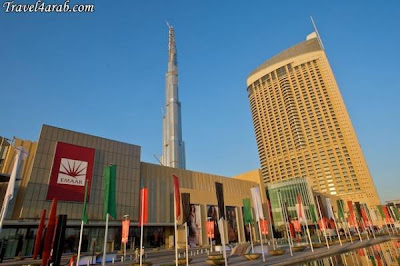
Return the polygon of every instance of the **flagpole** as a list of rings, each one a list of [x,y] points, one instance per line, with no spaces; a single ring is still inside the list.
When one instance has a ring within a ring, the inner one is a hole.
[[[262,231],[261,233],[260,219],[258,219],[258,227],[259,229],[260,239],[262,251],[263,262],[265,262],[265,256],[263,246]]]
[[[290,234],[288,226],[286,222],[287,222],[285,213],[284,208],[281,201],[280,196],[280,190],[278,190],[277,194],[279,203],[282,211],[282,214],[287,234],[288,238],[288,242],[291,256],[293,256],[293,254],[291,244],[289,238],[290,238]]]
[[[252,253],[254,253],[254,249],[252,237],[252,229],[250,223],[248,224],[250,236],[251,247]]]
[[[185,240],[186,248],[186,265],[189,265],[189,260],[188,245],[188,235],[187,230],[188,232],[187,228],[188,230],[187,226],[187,222],[185,222],[185,234],[186,242]]]
[[[299,193],[301,202],[303,206],[300,206],[300,202],[298,203],[299,205],[299,213],[301,216],[305,216],[304,218],[306,225],[306,231],[309,239],[311,251],[314,252],[314,250],[310,233],[308,226],[307,216],[306,215],[303,202],[303,198],[301,194],[302,190],[302,185],[300,181],[298,180],[295,182],[300,186],[295,188]],[[299,220],[300,224],[301,226],[301,222]]]
[[[393,218],[396,218],[395,214],[391,207],[392,206],[388,206],[386,207],[390,210],[389,213],[389,217],[391,212],[392,216],[394,217],[390,219],[393,221],[393,227],[395,230],[397,234],[398,232],[398,230],[395,225],[395,219]]]
[[[144,209],[144,198],[145,192],[143,188],[141,190],[142,197],[141,204],[141,218],[140,216],[141,222],[141,227],[140,244],[139,250],[140,262],[140,266],[142,266],[143,262],[144,249],[143,244],[143,232],[144,214],[145,210]],[[143,249],[143,253],[142,251]]]
[[[223,217],[219,218],[220,217],[219,208],[217,208],[217,216],[221,225],[220,235],[223,249],[223,257],[224,255],[225,266],[227,266],[226,247],[225,246],[225,236],[224,225],[224,221]]]
[[[174,227],[175,233],[174,237],[175,247],[175,265],[178,266],[178,245],[177,247],[178,242],[177,235],[177,229],[176,212],[176,192],[174,187]]]
[[[106,264],[106,247],[107,243],[108,227],[109,219],[109,215],[107,212],[106,217],[106,222],[105,233],[103,249],[103,254],[102,265],[105,266]]]
[[[329,243],[327,238],[326,229],[327,226],[326,226],[322,217],[322,215],[319,202],[318,198],[317,196],[316,200],[318,207],[317,205],[319,215],[320,215],[321,224],[323,225],[324,229],[324,235],[326,242],[327,247],[328,249],[330,248]]]
[[[373,225],[372,220],[370,217],[369,212],[369,210],[366,204],[364,206],[364,210],[367,217],[368,222],[369,220],[370,225],[370,229],[373,235],[374,239],[376,239],[376,238]]]
[[[275,240],[274,235],[272,223],[271,210],[271,205],[268,198],[266,199],[267,201],[267,207],[268,207],[267,209],[269,220],[271,230],[271,234],[272,238],[273,249],[276,250]]]
[[[76,265],[79,266],[80,257],[81,249],[82,239],[83,231],[84,223],[82,219],[81,223],[80,234],[78,248],[77,260]]]
[[[15,147],[16,152],[14,164],[11,172],[3,202],[3,203],[0,214],[0,233],[1,233],[3,225],[3,223],[7,213],[9,202],[13,199],[14,195],[15,184],[21,163],[24,159],[27,154],[24,150],[23,147]],[[4,137],[3,140],[4,142]]]

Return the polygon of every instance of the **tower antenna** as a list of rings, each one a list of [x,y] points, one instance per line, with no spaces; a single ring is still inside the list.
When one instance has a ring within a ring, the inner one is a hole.
[[[317,36],[317,38],[322,49],[325,50],[322,40],[320,37],[318,30],[312,16],[310,16],[313,27],[315,32]]]

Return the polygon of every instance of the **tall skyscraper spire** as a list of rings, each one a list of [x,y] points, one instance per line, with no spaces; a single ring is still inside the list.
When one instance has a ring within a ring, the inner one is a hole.
[[[169,30],[169,43],[168,50],[169,54],[168,61],[168,71],[166,75],[165,102],[165,112],[163,118],[163,148],[161,160],[162,165],[177,168],[185,169],[185,154],[184,143],[182,139],[181,114],[181,104],[178,98],[178,78],[177,55],[174,32],[174,28],[167,23]]]

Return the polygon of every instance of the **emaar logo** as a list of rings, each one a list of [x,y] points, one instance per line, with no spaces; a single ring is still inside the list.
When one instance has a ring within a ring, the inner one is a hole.
[[[57,182],[59,184],[63,184],[79,186],[85,186],[86,174],[87,172],[88,162],[84,161],[74,160],[65,158],[61,158],[60,168],[59,170]]]

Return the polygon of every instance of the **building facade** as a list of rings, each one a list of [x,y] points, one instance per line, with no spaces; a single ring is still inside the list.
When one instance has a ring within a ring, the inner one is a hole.
[[[225,234],[227,243],[243,242],[247,239],[244,230],[242,214],[243,199],[251,197],[250,188],[258,185],[257,183],[204,173],[140,162],[141,146],[116,141],[46,125],[42,126],[38,142],[24,141],[16,138],[14,145],[23,147],[29,154],[22,165],[21,180],[17,182],[15,196],[9,206],[9,211],[0,234],[0,241],[7,240],[5,257],[24,256],[31,256],[35,237],[42,211],[46,208],[48,217],[52,198],[58,198],[57,214],[64,214],[68,215],[65,250],[66,253],[76,253],[82,216],[83,200],[76,191],[82,191],[83,185],[66,183],[69,174],[68,169],[80,169],[77,165],[84,165],[88,187],[88,202],[87,207],[89,224],[84,226],[82,252],[102,251],[105,225],[104,210],[104,168],[110,164],[117,165],[116,187],[117,219],[109,219],[108,250],[119,250],[121,246],[121,222],[127,214],[131,222],[128,250],[139,245],[140,233],[138,225],[140,183],[148,188],[148,222],[144,227],[144,247],[169,247],[173,245],[174,228],[173,205],[173,174],[179,177],[181,193],[190,193],[191,215],[189,227],[189,242],[191,246],[202,246],[210,244],[205,230],[207,220],[217,221],[217,202],[215,188],[215,182],[223,183],[226,211],[226,219]],[[2,172],[10,173],[13,165],[14,149],[9,149]],[[178,246],[184,246],[184,226],[178,225]],[[7,183],[0,183],[0,188],[2,199],[7,188]],[[221,243],[220,234],[216,228],[214,244]],[[84,153],[93,155],[83,159]]]
[[[289,179],[303,177],[308,179],[313,190],[339,196],[344,199],[364,202],[371,206],[379,205],[379,198],[349,116],[325,52],[317,35],[313,33],[308,36],[306,40],[282,52],[268,60],[252,72],[247,79],[247,88],[256,139],[263,178],[265,183],[276,182]]]

